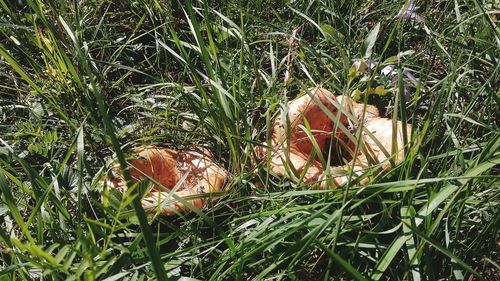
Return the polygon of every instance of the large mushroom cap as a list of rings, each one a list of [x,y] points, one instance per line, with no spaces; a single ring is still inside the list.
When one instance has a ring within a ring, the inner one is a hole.
[[[344,161],[350,161],[347,165],[331,166],[332,170],[346,171],[352,167],[356,173],[362,171],[373,165],[373,161],[384,163],[382,167],[387,170],[390,166],[389,159],[394,163],[401,161],[404,156],[402,150],[403,146],[402,131],[403,123],[397,122],[395,131],[391,120],[379,117],[379,112],[374,106],[357,103],[348,97],[344,96],[336,96],[327,90],[320,87],[308,89],[306,94],[294,100],[289,102],[285,120],[280,116],[276,118],[273,129],[272,148],[271,153],[266,153],[266,149],[262,149],[259,154],[262,159],[269,155],[270,169],[275,175],[295,178],[301,175],[304,182],[310,184],[319,183],[320,187],[325,187],[326,183],[324,178],[326,166],[331,164],[320,160],[327,151],[342,149],[351,155],[338,155],[347,159],[337,159],[337,163]],[[352,155],[356,144],[354,127],[363,128],[361,135],[361,148],[357,155]],[[347,181],[347,177],[339,174],[332,174],[329,179],[337,186]],[[408,135],[412,129],[407,126]],[[397,134],[393,139],[393,132]],[[394,146],[398,149],[393,151]]]
[[[145,195],[141,202],[143,207],[149,212],[153,214],[158,212],[162,215],[168,216],[184,211],[189,211],[192,207],[203,208],[209,203],[209,199],[213,199],[217,197],[211,197],[209,193],[220,192],[225,184],[227,174],[226,170],[214,162],[213,158],[207,150],[202,151],[190,150],[178,150],[151,146],[134,150],[134,155],[129,161],[130,166],[129,170],[134,181],[149,180],[153,183],[153,187],[149,193]],[[124,192],[127,188],[119,166],[114,166],[113,171],[116,177],[108,177],[103,181],[104,185]],[[188,196],[191,198],[182,198]]]

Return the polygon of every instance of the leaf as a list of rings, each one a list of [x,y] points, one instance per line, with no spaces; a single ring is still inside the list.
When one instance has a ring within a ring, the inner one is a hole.
[[[108,281],[123,280],[124,277],[130,274],[130,272],[123,272],[116,274],[109,277],[103,280],[104,281]]]
[[[401,208],[401,214],[403,225],[403,234],[407,237],[406,242],[406,246],[408,258],[410,261],[410,267],[413,278],[413,280],[421,280],[420,272],[420,268],[418,266],[419,262],[419,258],[417,255],[417,245],[415,237],[412,234],[411,229],[408,228],[408,225],[412,223],[412,219],[415,215],[415,211],[413,206],[405,207],[407,206]]]
[[[70,37],[71,41],[73,42],[75,46],[77,46],[77,42],[75,33],[72,30],[66,22],[62,17],[63,16],[59,16],[58,18],[63,27],[67,33]]]
[[[328,24],[321,24],[320,26],[321,32],[325,38],[326,39],[334,40],[343,39],[344,37],[344,35],[337,30],[335,28]]]
[[[354,70],[360,73],[364,73],[369,66],[365,60],[355,60],[351,68],[354,68]]]
[[[381,86],[377,86],[374,90],[373,93],[378,95],[383,96],[390,92],[391,91],[384,88],[386,87],[379,85]]]
[[[4,266],[0,272],[0,277],[2,277],[14,272],[20,268],[25,267],[27,267],[30,263],[28,262],[24,262],[26,263],[16,264],[15,264],[5,267]],[[6,278],[0,278],[2,280],[9,280]]]
[[[372,52],[372,50],[377,39],[379,31],[380,31],[380,23],[379,21],[369,33],[363,44],[363,51],[362,51],[364,58],[368,58],[371,56]]]
[[[351,94],[351,98],[356,101],[358,101],[361,97],[363,93],[363,92],[358,89],[354,90]]]
[[[22,251],[26,251],[28,252],[33,256],[48,263],[53,266],[57,267],[59,264],[55,258],[48,252],[43,249],[36,244],[34,243],[24,243],[24,244],[16,238],[12,238],[11,240],[14,245],[19,249]]]
[[[321,24],[320,26],[322,31],[327,34],[331,36],[333,36],[335,32],[335,30],[331,25],[327,24]]]

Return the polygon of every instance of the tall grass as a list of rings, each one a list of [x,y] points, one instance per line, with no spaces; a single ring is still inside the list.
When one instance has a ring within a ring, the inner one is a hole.
[[[499,213],[498,167],[500,163],[498,119],[499,87],[499,46],[498,9],[493,1],[416,1],[420,22],[395,15],[414,1],[250,1],[246,2],[174,1],[0,1],[0,279],[85,279],[130,280],[191,278],[201,280],[291,279],[296,280],[436,280],[440,278],[462,280],[492,280],[500,278],[498,237]],[[313,190],[297,181],[275,177],[255,157],[255,150],[271,135],[273,119],[287,110],[286,102],[318,85],[377,106],[386,117],[413,124],[413,132],[406,132],[405,161],[378,177],[366,172],[370,184],[356,188],[356,175],[351,174],[352,183],[332,190]],[[115,157],[123,167],[130,148],[148,143],[178,148],[207,146],[232,175],[226,191],[208,210],[170,218],[147,219],[139,203],[141,188],[129,182],[128,195],[102,201],[99,180]],[[380,72],[388,66],[394,70],[385,75]]]

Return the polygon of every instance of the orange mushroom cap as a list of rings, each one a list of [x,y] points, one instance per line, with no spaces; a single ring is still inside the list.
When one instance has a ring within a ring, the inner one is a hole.
[[[399,120],[394,131],[392,120],[380,117],[377,109],[373,106],[358,103],[346,96],[336,96],[324,88],[316,87],[308,90],[307,94],[289,102],[284,121],[282,116],[277,117],[274,123],[270,154],[264,147],[258,150],[261,159],[270,160],[270,171],[279,176],[287,176],[293,178],[301,175],[305,184],[318,184],[322,188],[326,187],[326,180],[331,180],[336,187],[348,181],[344,174],[335,174],[335,171],[347,171],[352,168],[354,172],[361,172],[373,165],[372,160],[382,163],[382,168],[387,170],[390,166],[389,159],[394,163],[398,163],[404,158],[402,132],[403,125]],[[320,161],[324,153],[330,149],[332,144],[338,149],[341,145],[346,150],[352,152],[349,158],[353,158],[346,165],[332,166],[327,163]],[[352,125],[363,128],[361,139],[365,149],[359,149],[358,155],[351,155],[356,145]],[[334,172],[326,178],[326,165]],[[407,133],[411,134],[411,127],[407,124]],[[397,140],[394,147],[392,140]],[[393,139],[393,131],[397,136]],[[396,146],[396,152],[391,149]],[[269,159],[265,155],[270,155]]]
[[[143,207],[151,214],[158,213],[165,216],[173,215],[179,212],[189,211],[193,206],[200,209],[206,207],[210,201],[217,198],[209,194],[222,191],[228,175],[227,171],[215,163],[208,150],[201,151],[191,150],[177,150],[152,146],[133,150],[134,156],[129,160],[130,166],[129,170],[134,181],[150,180],[154,183],[151,191],[145,195],[141,201]],[[102,181],[103,185],[124,192],[127,187],[119,166],[113,166],[113,172],[118,176],[108,177]],[[179,199],[188,196],[189,198]]]

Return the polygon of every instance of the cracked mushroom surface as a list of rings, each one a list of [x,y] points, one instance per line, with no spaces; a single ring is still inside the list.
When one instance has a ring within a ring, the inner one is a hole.
[[[306,94],[290,102],[282,115],[278,116],[274,122],[272,140],[268,141],[271,147],[259,149],[258,154],[260,158],[269,161],[270,171],[276,175],[292,178],[301,178],[305,184],[319,184],[319,188],[325,188],[329,179],[336,187],[348,181],[347,171],[352,169],[355,174],[362,173],[371,167],[376,166],[386,170],[401,161],[404,157],[403,127],[405,126],[409,137],[411,133],[411,127],[398,121],[394,125],[391,119],[381,118],[376,107],[358,103],[346,96],[336,96],[324,88],[316,87],[308,90]],[[358,132],[361,127],[361,137],[356,156],[354,154]],[[360,184],[367,184],[366,178]],[[331,159],[328,164],[325,159]]]
[[[129,170],[134,181],[138,182],[147,179],[151,181],[153,185],[149,193],[145,194],[141,201],[142,206],[148,213],[168,216],[191,210],[190,205],[202,210],[217,198],[209,194],[221,191],[226,183],[227,171],[215,162],[208,150],[178,150],[167,148],[151,146],[134,150],[132,158],[128,161],[130,165]],[[119,166],[115,165],[112,169],[114,176],[109,176],[102,181],[103,186],[125,193],[127,187]]]

